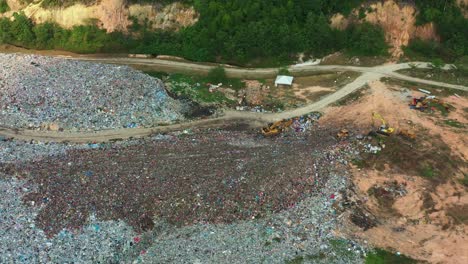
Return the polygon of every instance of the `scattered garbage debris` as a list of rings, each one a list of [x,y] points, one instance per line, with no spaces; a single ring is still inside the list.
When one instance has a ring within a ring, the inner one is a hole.
[[[406,186],[407,186],[406,182],[399,182],[395,180],[396,181],[386,181],[382,184],[377,184],[371,187],[368,191],[369,194],[375,196],[379,200],[386,203],[393,202],[396,198],[405,196],[407,193]]]
[[[423,89],[417,89],[420,91],[427,94],[431,94],[431,92],[427,90]]]
[[[344,139],[348,137],[349,137],[349,131],[346,129],[341,129],[337,134],[337,138],[340,139]]]
[[[292,128],[296,132],[304,132],[310,129],[313,125],[321,116],[321,113],[313,112],[302,116],[290,119],[278,121],[277,122],[268,124],[268,126],[262,128],[261,131],[264,136],[275,136],[283,132],[289,128]]]
[[[184,105],[168,96],[166,92],[162,81],[127,66],[119,66],[78,61],[32,55],[10,54],[0,54],[0,103],[0,126],[19,128],[41,129],[54,131],[67,130],[95,130],[121,128],[133,123],[142,126],[173,122],[184,118]]]
[[[438,109],[444,112],[449,112],[451,107],[450,105],[442,100],[437,98],[434,96],[423,96],[418,98],[416,97],[412,98],[412,99],[409,105],[411,110],[412,109],[418,110],[423,112],[429,109],[432,111]]]
[[[267,126],[262,128],[261,131],[264,136],[275,136],[279,134],[285,130],[285,129],[290,127],[294,121],[291,119],[288,120],[284,120],[278,121],[274,123],[271,123]]]
[[[382,147],[380,146],[374,146],[371,144],[367,144],[363,146],[365,146],[365,151],[369,153],[376,154],[382,150]]]

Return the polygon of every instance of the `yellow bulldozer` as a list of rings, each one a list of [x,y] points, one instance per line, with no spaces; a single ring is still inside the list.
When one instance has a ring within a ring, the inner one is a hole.
[[[395,129],[392,127],[390,127],[383,117],[379,114],[375,112],[373,112],[372,115],[372,123],[373,127],[375,127],[374,122],[376,119],[380,121],[381,121],[381,125],[379,127],[376,132],[377,133],[388,136],[394,133]]]
[[[291,119],[287,120],[283,120],[272,123],[267,126],[262,128],[261,130],[263,135],[268,137],[271,136],[275,136],[279,134],[292,125],[293,121],[294,120]]]

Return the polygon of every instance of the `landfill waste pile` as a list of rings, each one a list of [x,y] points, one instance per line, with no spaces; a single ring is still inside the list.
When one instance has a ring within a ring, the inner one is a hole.
[[[433,112],[437,109],[441,111],[442,113],[451,111],[450,110],[451,106],[445,102],[440,99],[439,99],[434,96],[422,96],[418,98],[417,97],[413,97],[410,103],[409,102],[410,109],[414,109],[423,112],[429,109],[432,113]]]
[[[5,149],[15,149],[23,154],[9,152],[8,158],[0,162],[0,252],[0,263],[169,263],[224,263],[228,262],[269,263],[282,263],[303,258],[317,258],[318,263],[357,263],[362,261],[367,249],[349,240],[340,238],[333,232],[340,224],[339,218],[343,213],[336,210],[334,206],[341,201],[341,194],[348,185],[348,161],[359,153],[349,144],[337,140],[334,136],[337,131],[312,127],[305,133],[293,133],[285,137],[263,138],[253,131],[243,131],[210,129],[175,132],[143,139],[101,144],[48,144],[2,141],[0,145]]]
[[[317,112],[313,112],[302,116],[289,119],[285,120],[281,120],[274,123],[271,123],[261,129],[262,134],[267,137],[279,135],[280,133],[287,132],[303,133],[311,129],[316,122],[321,117],[321,113]]]
[[[392,181],[387,181],[389,182],[385,182],[381,185],[377,184],[373,186],[369,189],[369,194],[375,196],[380,200],[378,201],[383,200],[387,202],[391,201],[392,202],[396,199],[394,198],[405,196],[407,193],[406,187],[406,183],[404,182]]]
[[[0,126],[15,128],[27,128],[51,130],[94,130],[155,125],[169,123],[183,119],[184,106],[179,102],[169,97],[165,90],[162,81],[126,66],[118,66],[76,61],[32,55],[6,54],[0,54]]]

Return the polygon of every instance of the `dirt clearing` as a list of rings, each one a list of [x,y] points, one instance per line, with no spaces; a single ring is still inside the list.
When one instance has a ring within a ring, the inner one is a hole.
[[[421,97],[423,93],[396,85],[388,85],[377,81],[369,84],[369,89],[348,104],[327,109],[323,118],[318,121],[323,125],[332,124],[353,130],[364,135],[380,126],[380,122],[371,118],[373,112],[379,112],[396,131],[390,137],[373,135],[370,144],[380,146],[381,150],[374,154],[370,153],[362,154],[363,159],[354,161],[353,178],[359,203],[377,219],[378,223],[375,227],[364,230],[349,225],[350,230],[345,231],[349,236],[368,241],[372,245],[398,251],[413,258],[434,263],[468,263],[468,228],[466,224],[466,209],[468,205],[468,193],[460,181],[467,173],[466,158],[468,154],[466,128],[449,125],[445,120],[455,120],[462,124],[466,124],[466,110],[468,101],[466,97],[449,95],[440,99],[451,105],[450,110],[446,113],[434,108],[423,112],[409,108],[409,103],[413,97]],[[416,139],[411,139],[399,134],[402,130],[410,130],[416,134]]]

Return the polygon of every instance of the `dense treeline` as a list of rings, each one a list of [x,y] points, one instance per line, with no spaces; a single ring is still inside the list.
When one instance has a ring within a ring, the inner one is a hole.
[[[112,36],[107,34],[104,30],[99,29],[95,26],[77,26],[70,30],[64,29],[52,23],[47,23],[35,25],[25,15],[15,13],[12,21],[6,18],[0,19],[0,43],[8,43],[29,48],[46,49],[60,49],[83,53],[91,53],[99,51],[105,48],[111,49],[113,41]]]
[[[209,61],[215,60],[241,64],[254,60],[261,60],[274,64],[290,61],[293,55],[302,52],[315,56],[321,56],[339,50],[345,50],[352,55],[382,55],[386,53],[387,47],[384,40],[384,33],[380,28],[366,23],[353,26],[345,31],[333,30],[329,24],[330,16],[337,13],[349,14],[352,9],[360,5],[365,0],[311,0],[307,1],[295,0],[234,0],[230,1],[208,0],[184,0],[183,2],[193,5],[200,14],[200,20],[193,26],[177,32],[150,31],[151,26],[148,22],[140,24],[135,23],[129,28],[130,34],[125,35],[121,33],[107,34],[93,25],[75,27],[68,30],[51,23],[35,25],[23,15],[17,13],[13,22],[5,18],[0,19],[0,42],[41,49],[61,49],[84,53],[117,51],[139,53],[162,54],[181,56],[194,60]],[[408,52],[429,57],[440,57],[451,59],[468,54],[468,20],[463,17],[454,0],[415,0],[420,11],[418,23],[434,22],[442,39],[441,43],[414,40],[409,47]],[[49,5],[63,5],[76,0],[46,0]],[[155,2],[151,0],[128,0],[129,3],[142,2]],[[173,0],[158,0],[167,4]]]
[[[177,32],[150,31],[151,25],[147,23],[139,24],[135,23],[129,29],[131,34],[114,33],[109,35],[93,26],[78,26],[68,30],[63,29],[54,24],[33,25],[24,15],[16,14],[13,22],[6,19],[0,20],[0,41],[33,48],[50,49],[63,49],[78,52],[115,51],[127,51],[137,53],[164,54],[182,56],[192,60],[211,61],[218,60],[241,64],[257,59],[267,61],[274,64],[290,61],[292,56],[300,52],[305,52],[314,56],[321,56],[334,51],[346,49],[350,52],[361,55],[379,55],[385,53],[386,47],[382,30],[369,24],[358,25],[346,31],[333,30],[329,24],[329,17],[336,12],[348,13],[364,0],[341,1],[337,0],[316,0],[310,1],[288,0],[241,0],[229,1],[207,0],[188,1],[200,12],[200,20],[193,26]]]
[[[441,42],[414,40],[409,46],[407,51],[420,54],[424,56],[433,58],[440,57],[446,60],[451,61],[462,56],[468,56],[468,19],[464,18],[459,7],[457,5],[455,0],[416,0],[416,4],[420,11],[417,20],[419,24],[430,22],[434,22],[437,28],[437,32],[441,38]]]
[[[255,60],[266,61],[272,65],[290,61],[295,54],[302,52],[315,56],[321,56],[339,50],[345,50],[352,55],[385,55],[387,49],[382,28],[365,23],[353,26],[344,31],[332,29],[329,24],[330,16],[337,13],[349,14],[352,9],[360,5],[365,0],[307,0],[233,0],[229,1],[209,0],[186,0],[182,2],[192,4],[200,14],[199,21],[193,26],[174,32],[152,31],[149,23],[135,23],[129,28],[130,34],[125,35],[121,33],[107,34],[93,25],[85,26],[77,26],[69,30],[63,29],[52,23],[35,25],[23,15],[16,13],[14,21],[0,18],[0,42],[41,49],[63,49],[78,52],[124,52],[174,55],[201,61],[221,61],[242,64]],[[426,56],[441,56],[449,58],[468,54],[468,26],[454,0],[415,0],[422,13],[418,17],[419,23],[435,22],[442,39],[442,44],[424,42],[416,40],[411,44],[410,49],[413,53],[422,53]],[[58,4],[68,2],[68,0],[49,0],[50,3]],[[127,0],[131,2],[151,2],[151,0]],[[164,0],[165,4],[172,0]]]
[[[255,58],[275,58],[281,61],[287,61],[291,54],[304,51],[315,56],[321,56],[328,53],[345,48],[349,37],[358,38],[358,36],[350,36],[345,32],[334,30],[329,26],[329,16],[338,12],[348,13],[363,0],[342,1],[338,0],[316,0],[312,1],[256,0],[252,1],[240,0],[235,1],[201,0],[196,0],[192,3],[200,13],[200,21],[195,25],[183,30],[176,36],[169,34],[162,35],[149,32],[142,34],[142,43],[136,47],[135,51],[146,53],[158,53],[161,49],[170,54],[181,54],[185,57],[197,60],[214,60],[220,57],[231,62],[244,63]],[[159,41],[160,38],[165,40],[169,38],[176,39],[176,45],[167,45],[167,41]],[[374,55],[374,49],[369,49],[369,55]],[[374,35],[383,39],[383,35]],[[360,33],[360,31],[353,31],[353,33]]]

